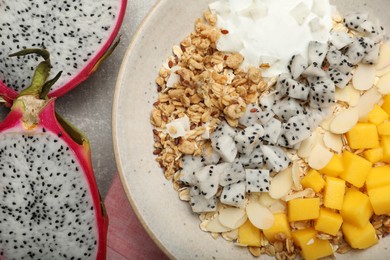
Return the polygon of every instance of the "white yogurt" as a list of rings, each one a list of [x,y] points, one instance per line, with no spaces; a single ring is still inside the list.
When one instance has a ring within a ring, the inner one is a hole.
[[[228,30],[229,34],[223,34],[216,45],[219,51],[233,51],[241,53],[245,58],[241,69],[246,69],[250,66],[258,66],[264,63],[268,63],[271,67],[263,72],[263,77],[274,77],[281,73],[286,72],[288,63],[294,54],[300,54],[307,59],[307,51],[309,42],[315,40],[315,41],[326,42],[329,37],[329,32],[332,27],[331,7],[328,0],[220,0],[209,5],[210,10],[217,15],[218,19],[217,26],[224,29]]]

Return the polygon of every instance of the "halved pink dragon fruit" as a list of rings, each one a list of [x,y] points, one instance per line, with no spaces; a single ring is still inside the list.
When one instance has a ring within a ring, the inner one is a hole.
[[[15,99],[20,91],[27,87],[31,80],[30,71],[34,70],[34,59],[29,56],[12,60],[7,56],[16,50],[25,49],[29,46],[36,48],[46,48],[52,55],[52,63],[55,71],[63,71],[64,73],[49,93],[49,97],[57,97],[63,95],[89,77],[110,52],[110,47],[113,43],[121,25],[128,0],[105,0],[83,1],[79,0],[67,1],[39,0],[20,0],[3,2],[0,6],[1,43],[0,48],[0,94],[6,101],[10,102]]]
[[[0,203],[2,212],[0,222],[0,259],[106,259],[106,236],[108,220],[96,184],[92,167],[88,140],[77,130],[55,113],[55,100],[45,98],[51,86],[58,77],[46,82],[50,68],[49,54],[43,50],[26,50],[18,55],[37,53],[46,59],[39,64],[29,88],[23,90],[14,102],[10,113],[0,125],[0,168],[2,173],[0,185]]]

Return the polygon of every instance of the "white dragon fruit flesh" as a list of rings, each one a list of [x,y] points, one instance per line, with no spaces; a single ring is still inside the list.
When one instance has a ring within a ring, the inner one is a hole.
[[[264,131],[263,127],[259,124],[254,124],[252,125],[247,127],[240,131],[234,138],[234,140],[236,144],[238,152],[242,154],[247,155],[251,154],[255,147],[258,145],[260,138],[264,135]]]
[[[233,162],[236,157],[238,151],[235,142],[233,138],[227,135],[223,135],[216,139],[212,139],[212,147],[218,152],[224,162]]]
[[[316,66],[322,67],[321,66],[325,58],[328,51],[328,46],[326,43],[322,43],[317,41],[310,41],[308,47],[308,58],[309,64],[313,64]]]
[[[216,166],[217,165],[209,165],[202,168],[195,172],[195,177],[197,181],[197,185],[200,190],[202,195],[207,199],[209,199],[214,196],[217,192],[219,183],[219,174],[218,170],[215,170]]]
[[[281,121],[276,119],[277,118],[271,118],[271,119],[264,127],[264,134],[262,138],[262,139],[270,144],[275,144],[277,141],[280,135],[282,127],[282,123]]]
[[[179,180],[183,183],[187,185],[194,185],[198,182],[197,181],[195,177],[195,174],[198,170],[204,166],[203,160],[201,156],[197,156],[186,155],[182,157],[182,168],[180,172],[180,175]]]
[[[358,29],[360,25],[366,21],[367,21],[368,17],[368,14],[364,13],[352,13],[344,16],[344,21],[343,21],[345,26],[351,29],[355,29],[354,30]]]
[[[299,77],[306,68],[308,64],[307,63],[307,62],[303,56],[299,54],[295,55],[294,55],[290,61],[288,68],[289,72],[290,72],[293,79],[298,79]]]
[[[200,195],[195,195],[190,197],[190,205],[192,209],[192,211],[196,213],[207,212],[212,212],[216,211],[217,207],[217,199],[215,196],[211,198],[207,199],[204,196]]]
[[[0,259],[106,259],[106,236],[108,220],[97,188],[91,163],[89,142],[84,135],[55,113],[55,99],[47,99],[47,92],[60,74],[46,84],[44,84],[48,76],[50,68],[49,54],[44,50],[26,50],[15,55],[26,55],[37,53],[46,59],[37,66],[40,73],[35,73],[30,87],[25,89],[14,102],[10,112],[0,125],[0,167],[2,174],[2,180],[0,184],[0,203],[2,212],[0,222]],[[15,5],[18,1],[6,4]]]
[[[282,146],[287,147],[292,147],[308,138],[311,134],[311,127],[309,117],[306,115],[300,115],[292,117],[288,121],[288,122],[283,124],[282,126],[282,130],[281,137],[283,140]]]
[[[373,48],[375,44],[374,41],[366,37],[357,37],[359,38],[355,38],[353,42],[349,45],[347,50],[345,54],[348,58],[349,62],[355,65],[362,61],[365,55],[370,52]]]
[[[50,90],[49,97],[57,97],[63,95],[89,77],[110,52],[110,47],[113,43],[122,23],[126,8],[127,0],[96,0],[87,2],[79,0],[65,1],[41,0],[19,0],[0,3],[0,23],[2,28],[0,50],[0,94],[8,101],[14,100],[20,91],[26,88],[30,82],[35,60],[30,57],[21,57],[17,59],[12,59],[7,56],[11,53],[31,46],[35,48],[45,48],[50,52],[54,71],[64,71],[63,75]]]
[[[322,78],[310,84],[310,88],[309,101],[310,107],[315,108],[324,108],[329,107],[333,105],[335,100],[335,84],[330,79],[326,78]]]
[[[332,80],[336,87],[341,88],[342,88],[346,87],[348,83],[349,83],[353,76],[353,74],[349,72],[345,74],[334,68],[330,67],[329,66],[327,73],[328,77]]]
[[[225,186],[222,191],[220,199],[221,203],[232,206],[237,207],[243,207],[245,202],[245,193],[246,189],[244,180],[239,182],[235,183]]]
[[[330,34],[330,43],[339,50],[349,45],[353,42],[353,38],[346,32],[331,31]]]
[[[346,73],[351,72],[354,66],[353,64],[349,62],[348,57],[341,52],[341,51],[337,49],[333,46],[330,46],[329,50],[326,56],[328,62],[330,66],[337,69],[343,73]]]
[[[201,161],[204,165],[217,164],[220,160],[221,157],[218,152],[214,150],[210,144],[206,144],[208,145],[204,145],[203,152],[201,157]]]
[[[237,183],[237,182],[245,180],[245,170],[243,165],[239,159],[237,159],[232,163],[226,163],[218,165],[217,166],[217,172],[218,170],[220,174],[219,177],[219,184],[222,186],[226,186],[230,184]]]
[[[246,168],[256,169],[260,168],[264,166],[264,161],[263,154],[260,148],[261,147],[257,148],[248,156],[240,156],[239,160],[243,165]]]
[[[268,192],[269,190],[270,180],[269,182],[270,175],[270,171],[265,169],[246,169],[246,192],[248,193],[261,192]]]
[[[262,111],[257,114],[258,116],[259,121],[262,125],[266,125],[275,115],[272,111]]]
[[[244,114],[244,115],[239,118],[239,124],[243,125],[244,126],[249,126],[254,124],[258,122],[258,118],[257,113],[259,113],[261,111],[260,107],[256,104],[249,104],[246,106],[246,110]]]
[[[274,172],[279,172],[285,169],[289,166],[290,162],[290,160],[287,156],[283,149],[277,146],[263,145],[261,148],[264,155],[264,160],[269,169],[273,171]]]
[[[298,102],[297,100],[290,98],[285,98],[276,103],[272,109],[272,110],[275,114],[277,116],[284,121],[286,121],[295,115],[304,114],[304,109],[303,105]]]

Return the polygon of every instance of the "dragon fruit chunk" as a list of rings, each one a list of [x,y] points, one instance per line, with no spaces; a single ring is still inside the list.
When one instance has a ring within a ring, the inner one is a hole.
[[[275,98],[276,100],[280,100],[282,98],[287,95],[287,91],[288,87],[286,85],[286,81],[289,81],[287,80],[292,79],[290,74],[286,73],[283,73],[279,75],[277,81],[275,88],[276,92],[275,94]],[[267,108],[263,108],[266,110],[267,110]],[[267,107],[270,105],[266,105]]]
[[[264,134],[262,138],[262,139],[270,144],[275,144],[277,141],[280,135],[281,131],[281,125],[282,125],[281,121],[274,118],[272,118],[264,127]]]
[[[217,193],[219,184],[219,174],[218,170],[215,170],[216,166],[214,165],[209,165],[200,169],[196,172],[195,173],[195,177],[197,181],[197,185],[202,193],[201,193],[206,199],[210,199],[212,197]]]
[[[216,139],[217,139],[223,135],[226,135],[231,137],[234,138],[234,137],[237,133],[235,129],[234,129],[230,126],[229,125],[226,121],[222,121],[214,131],[211,135],[210,138],[212,141]]]
[[[362,63],[368,64],[372,65],[377,63],[379,58],[380,46],[380,44],[376,43],[372,48],[372,49],[367,51],[366,54],[362,60]]]
[[[63,75],[53,87],[48,97],[56,97],[61,96],[78,85],[92,74],[115,47],[113,43],[122,23],[127,5],[127,0],[97,0],[86,3],[80,0],[69,1],[65,2],[38,0],[34,1],[26,0],[19,0],[0,5],[0,24],[2,24],[2,43],[0,47],[0,77],[3,81],[0,85],[0,93],[8,101],[14,100],[22,89],[28,86],[31,79],[29,68],[34,68],[34,59],[25,58],[13,59],[7,58],[8,54],[14,52],[23,46],[33,46],[37,48],[44,48],[53,54],[52,59],[56,71],[64,71]]]
[[[328,77],[332,80],[336,87],[341,88],[342,88],[346,87],[348,83],[349,83],[353,76],[352,73],[349,72],[345,74],[334,68],[330,67],[329,66],[327,73]]]
[[[348,58],[349,62],[355,65],[362,61],[365,55],[370,52],[373,48],[375,44],[374,41],[366,37],[358,37],[360,38],[356,38],[353,42],[348,48],[345,54]]]
[[[196,177],[195,179],[195,174],[198,170],[204,166],[203,160],[201,156],[197,156],[186,155],[182,157],[182,170],[180,171],[180,175],[179,180],[183,183],[187,185],[195,185],[197,182]]]
[[[305,69],[305,70],[302,74],[303,76],[308,77],[324,77],[326,76],[326,72],[319,67],[314,63],[313,63]]]
[[[279,100],[280,99],[286,96],[286,95],[292,98],[303,100],[306,100],[309,92],[309,88],[306,87],[306,86],[290,77],[285,77],[282,73],[279,77],[276,88],[278,95],[277,95]]]
[[[331,37],[330,39],[330,43],[339,50],[349,45],[353,42],[353,38],[346,32],[342,32],[332,31],[330,33]]]
[[[88,141],[84,135],[55,113],[55,99],[47,99],[47,93],[51,85],[59,77],[60,73],[53,79],[44,84],[49,74],[50,66],[49,53],[44,50],[25,50],[14,55],[24,55],[36,53],[40,54],[46,60],[39,64],[33,78],[31,86],[23,91],[14,102],[10,112],[0,125],[0,152],[2,175],[2,180],[0,184],[0,202],[2,209],[0,224],[1,237],[0,242],[0,259],[57,259],[61,258],[78,259],[106,259],[106,236],[108,220],[98,191],[93,172]]]
[[[344,18],[344,25],[349,28],[355,30],[357,30],[361,24],[368,20],[368,14],[364,13],[350,13],[352,14],[345,15]]]
[[[232,163],[225,163],[223,166],[217,165],[218,169],[216,170],[220,172],[219,179],[219,183],[221,186],[225,186],[242,181],[245,179],[245,170],[243,166],[243,165],[239,159],[237,159]]]
[[[351,63],[350,63],[347,56],[343,54],[340,50],[337,50],[334,46],[330,46],[329,50],[326,56],[327,60],[328,61],[330,66],[337,69],[341,72],[347,74],[345,73],[351,72],[354,67],[355,66]]]
[[[190,205],[192,209],[192,211],[196,213],[209,212],[215,212],[217,208],[217,199],[215,196],[209,199],[206,199],[204,196],[200,195],[195,195],[190,197]]]
[[[258,119],[257,114],[258,113],[261,111],[260,107],[256,104],[248,104],[245,111],[244,115],[239,118],[239,124],[243,125],[244,126],[249,126],[258,123]]]
[[[217,164],[219,161],[221,157],[218,152],[215,151],[212,147],[210,143],[206,143],[208,144],[204,145],[203,152],[201,157],[201,161],[204,165]]]
[[[261,150],[261,149],[256,148],[249,156],[240,156],[239,160],[243,165],[246,168],[253,168],[257,169],[263,167],[264,165],[264,161],[263,154]]]
[[[290,159],[287,156],[283,149],[276,146],[264,145],[260,147],[264,155],[264,160],[267,166],[271,171],[275,172],[279,172],[287,168],[290,163]]]
[[[264,125],[265,125],[276,115],[271,111],[262,111],[257,114],[257,115],[261,124]]]
[[[310,41],[308,47],[308,60],[309,64],[313,64],[316,66],[322,67],[321,66],[325,58],[328,51],[328,46],[326,43],[322,43],[317,41]]]
[[[234,139],[237,147],[238,152],[245,155],[249,155],[254,149],[257,145],[259,141],[259,138],[263,136],[264,134],[264,130],[262,126],[258,124],[254,124],[254,125],[249,126],[242,130],[236,135]]]
[[[290,98],[285,98],[281,100],[272,108],[272,110],[275,114],[277,116],[284,121],[286,121],[295,115],[304,114],[304,107],[297,100]]]
[[[239,182],[235,183],[225,186],[222,191],[220,198],[221,203],[232,206],[237,207],[243,207],[245,202],[245,193],[246,189],[244,180]]]
[[[310,85],[309,104],[311,108],[324,108],[329,107],[333,105],[335,101],[335,84],[330,79],[326,78],[323,78],[311,84]]]
[[[216,139],[212,139],[212,145],[214,149],[218,152],[224,162],[233,162],[236,157],[238,151],[233,138],[227,135],[223,135]]]
[[[245,170],[246,174],[246,191],[247,193],[260,192],[268,192],[269,190],[270,181],[269,180],[270,174],[269,170],[263,169],[258,169],[260,170],[254,169],[247,169]]]
[[[306,110],[309,121],[311,131],[313,131],[326,119],[331,115],[333,111],[332,107],[322,108],[313,108],[307,107]]]
[[[285,138],[286,143],[285,147],[290,147],[295,145],[310,137],[311,133],[310,121],[307,115],[300,115],[292,117],[288,121],[288,122],[282,125],[282,133]]]
[[[262,95],[259,99],[260,106],[263,111],[271,111],[274,105],[276,104],[275,99],[275,94],[273,93],[269,93],[265,95]]]
[[[288,70],[289,70],[293,79],[298,79],[299,77],[306,68],[307,66],[307,62],[303,56],[299,54],[297,55],[293,55],[291,60],[290,61],[288,66]]]

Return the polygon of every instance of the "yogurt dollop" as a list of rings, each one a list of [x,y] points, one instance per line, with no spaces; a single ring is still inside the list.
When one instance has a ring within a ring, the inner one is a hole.
[[[288,72],[287,65],[293,55],[300,54],[307,59],[307,52],[309,41],[327,42],[329,38],[329,32],[332,27],[332,22],[331,7],[328,0],[220,0],[209,5],[210,11],[217,15],[217,26],[228,31],[228,33],[221,36],[217,44],[218,51],[226,51],[239,52],[245,58],[241,69],[246,69],[250,66],[259,66],[262,64],[269,64],[270,68],[263,71],[263,77],[273,77],[285,72]]]

